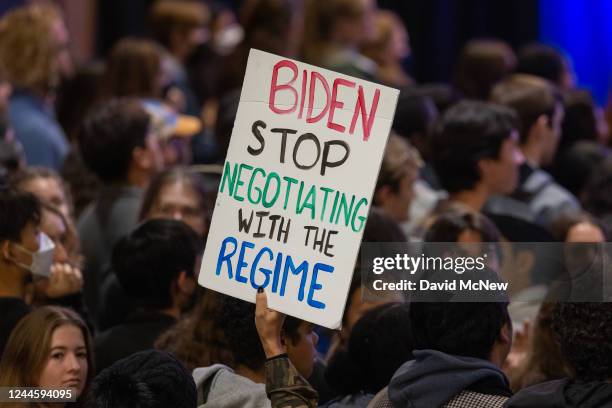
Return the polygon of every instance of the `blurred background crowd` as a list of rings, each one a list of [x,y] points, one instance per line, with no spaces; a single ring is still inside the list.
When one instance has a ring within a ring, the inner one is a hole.
[[[602,22],[612,11],[603,1],[580,5],[542,0],[536,2],[341,0],[233,0],[27,1],[11,0],[0,3],[0,371],[0,385],[70,387],[78,390],[78,405],[107,406],[278,406],[287,379],[300,377],[297,406],[359,407],[414,406],[484,407],[611,406],[612,402],[612,310],[609,303],[547,303],[545,292],[528,291],[529,310],[504,303],[440,304],[407,304],[394,299],[364,300],[358,263],[347,301],[342,331],[329,331],[287,316],[280,337],[294,377],[269,356],[261,330],[254,323],[255,305],[200,289],[197,277],[251,47],[400,89],[400,95],[363,239],[367,242],[492,242],[503,246],[504,265],[499,274],[528,288],[554,278],[529,242],[603,243],[609,241],[612,224],[612,169],[611,146],[612,104],[608,100],[612,58],[605,44],[607,29]],[[586,32],[600,33],[598,39],[576,46],[558,26],[570,21]]]

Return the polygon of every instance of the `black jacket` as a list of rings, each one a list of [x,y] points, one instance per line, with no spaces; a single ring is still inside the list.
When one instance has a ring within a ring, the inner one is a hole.
[[[0,297],[0,357],[1,357],[5,348],[11,333],[13,329],[23,317],[31,311],[31,307],[24,302],[23,299],[14,297]]]
[[[505,408],[604,408],[612,407],[612,384],[605,382],[585,382],[562,379],[539,384],[523,389],[516,394],[506,403]]]
[[[138,352],[153,348],[155,342],[159,336],[176,323],[176,319],[166,314],[152,311],[138,311],[129,315],[123,323],[107,330],[96,337],[95,346],[96,372],[99,372],[119,360]]]

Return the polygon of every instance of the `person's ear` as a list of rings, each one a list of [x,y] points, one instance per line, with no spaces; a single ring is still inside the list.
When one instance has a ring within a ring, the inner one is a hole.
[[[537,135],[540,140],[542,136],[542,135],[546,133],[543,133],[550,128],[550,121],[548,116],[544,114],[541,114],[536,120],[533,126],[532,125],[532,130],[535,130],[535,134]]]
[[[513,331],[512,330],[512,325],[509,321],[501,327],[499,335],[499,342],[503,344],[511,344],[512,342]]]
[[[180,291],[185,294],[190,295],[194,293],[196,286],[196,282],[193,276],[189,276],[185,271],[181,271],[177,279],[177,285]]]
[[[480,181],[484,180],[487,174],[489,174],[490,166],[494,161],[494,159],[488,158],[484,158],[477,161],[477,168],[479,175],[479,179]]]
[[[152,168],[153,164],[151,155],[149,151],[146,147],[136,146],[132,153],[132,159],[133,163],[137,165],[140,168],[145,169]]]
[[[9,259],[10,257],[10,242],[9,240],[5,240],[0,243],[0,252],[3,258],[5,259]]]

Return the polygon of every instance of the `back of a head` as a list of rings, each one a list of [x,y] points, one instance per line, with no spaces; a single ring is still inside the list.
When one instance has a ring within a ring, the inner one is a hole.
[[[388,384],[391,378],[400,365],[412,358],[413,340],[409,317],[409,305],[404,303],[389,303],[366,312],[357,322],[354,326],[349,337],[347,350],[340,350],[334,354],[327,367],[325,375],[328,382],[334,389],[343,394],[352,394],[362,391],[375,394]]]
[[[160,78],[162,48],[151,40],[135,38],[124,38],[114,46],[108,58],[105,73],[103,94],[108,98],[118,97],[160,98],[162,93]]]
[[[127,177],[129,168],[133,158],[134,149],[138,147],[144,147],[149,132],[150,118],[138,100],[129,98],[109,100],[92,109],[85,119],[79,134],[79,148],[84,161],[103,182],[110,183],[125,182]]]
[[[17,87],[44,93],[48,91],[59,82],[59,71],[55,61],[58,45],[54,33],[54,25],[57,21],[61,21],[61,14],[54,6],[47,4],[37,4],[17,8],[5,14],[0,21],[0,69],[9,81]]]
[[[186,0],[162,0],[154,3],[152,7],[149,19],[153,38],[168,49],[172,46],[173,36],[176,32],[187,33],[189,30],[205,26],[208,22],[209,18],[209,11],[203,3]]]
[[[427,137],[431,130],[432,125],[438,117],[438,111],[433,101],[430,97],[423,95],[419,91],[405,90],[400,93],[396,109],[392,127],[395,132],[404,138],[409,139],[416,135]]]
[[[14,189],[0,186],[0,242],[7,240],[17,242],[21,242],[21,233],[28,224],[39,225],[41,218],[41,210],[39,200],[31,193],[19,191]]]
[[[412,330],[415,340],[415,349],[431,349],[454,355],[471,357],[489,360],[494,344],[499,338],[502,327],[510,322],[506,303],[502,302],[413,302],[411,306],[410,317],[412,324]]]
[[[178,360],[169,353],[159,351],[149,350],[137,353],[118,361],[98,374],[93,383],[89,395],[87,408],[160,408],[165,407],[188,408],[195,408],[197,404],[197,396],[195,383],[191,375]]]
[[[504,141],[511,137],[512,131],[517,129],[517,119],[511,109],[490,103],[475,101],[462,101],[447,110],[440,120],[432,137],[432,162],[437,175],[443,188],[452,193],[471,189],[477,184],[481,177],[477,161],[484,159],[497,159]]]
[[[462,97],[458,91],[452,86],[446,83],[443,83],[427,83],[418,86],[417,90],[419,94],[429,98],[433,101],[440,115],[443,113],[462,99]]]
[[[219,311],[215,317],[217,321],[216,326],[220,328],[223,333],[233,357],[234,362],[237,366],[242,365],[254,371],[259,371],[263,369],[266,359],[255,324],[254,318],[255,312],[255,304],[228,296],[222,296]],[[298,338],[298,330],[301,320],[287,315],[283,328],[284,333],[292,339]]]
[[[467,43],[460,54],[455,71],[455,85],[466,97],[483,100],[487,100],[492,87],[499,81],[511,72],[516,64],[516,57],[511,47],[506,43],[500,40],[494,39],[476,39]]]
[[[606,158],[607,152],[605,148],[593,141],[578,141],[565,151],[558,159],[556,165],[554,174],[557,181],[564,187],[577,197],[581,197],[587,183],[591,177]]]
[[[368,215],[362,238],[362,242],[376,242],[380,243],[391,242],[407,242],[407,238],[405,234],[398,223],[393,219],[380,210],[375,207],[372,207]]]
[[[562,103],[561,95],[551,83],[543,79],[532,75],[520,74],[515,74],[495,86],[491,94],[491,101],[511,108],[515,110],[520,120],[518,128],[521,142],[526,142],[530,129],[541,115],[546,115],[551,123],[556,106]]]
[[[245,41],[249,47],[261,49],[266,51],[284,55],[287,53],[289,44],[288,38],[290,34],[291,25],[293,16],[297,11],[297,3],[291,0],[245,0],[240,11],[240,21],[245,31]]]
[[[596,142],[598,138],[598,121],[596,115],[596,105],[590,93],[586,90],[575,90],[564,93],[564,103],[565,113],[562,128],[562,136],[559,147],[559,153],[569,148],[578,141],[585,140]]]
[[[171,289],[173,283],[179,276],[181,272],[185,272],[187,276],[193,277],[198,255],[202,252],[203,247],[200,237],[188,226],[182,222],[168,219],[153,219],[142,224],[135,230],[116,244],[112,254],[112,265],[119,281],[129,295],[147,307],[158,309],[163,309],[172,306]]]
[[[564,60],[564,56],[557,50],[550,46],[538,43],[533,43],[526,46],[519,50],[516,72],[526,74],[537,76],[545,79],[557,85],[561,85],[562,77],[567,68]]]
[[[583,203],[586,210],[594,215],[598,217],[610,216],[612,213],[612,189],[609,188],[612,184],[612,158],[606,158],[595,170],[587,183],[585,190]]]
[[[427,230],[424,239],[425,242],[457,242],[462,232],[467,231],[471,231],[479,234],[481,242],[500,242],[500,233],[495,225],[485,216],[462,205],[449,206],[450,207],[435,217],[432,223]]]
[[[553,334],[560,346],[561,352],[571,367],[576,379],[583,381],[609,381],[612,375],[612,303],[603,302],[603,303],[559,303],[553,312],[552,321]]]
[[[306,0],[304,27],[304,36],[302,54],[304,61],[315,65],[320,64],[326,47],[330,46],[333,39],[334,32],[340,19],[347,19],[355,18],[362,15],[365,11],[365,2],[352,0],[328,0],[324,1],[316,0]]]
[[[243,365],[254,371],[258,371],[262,369],[265,363],[266,357],[260,342],[254,321],[255,305],[246,301],[228,296],[224,296],[221,300],[222,304],[216,317],[218,325],[223,332],[231,352],[234,358],[236,365]]]

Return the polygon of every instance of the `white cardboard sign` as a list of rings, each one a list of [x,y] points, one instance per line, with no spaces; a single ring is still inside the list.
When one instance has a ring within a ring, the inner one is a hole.
[[[390,129],[399,91],[254,49],[250,53],[239,104],[199,277],[202,286],[254,303],[257,287],[264,286],[270,308],[330,328],[340,328],[343,311],[384,150]]]

